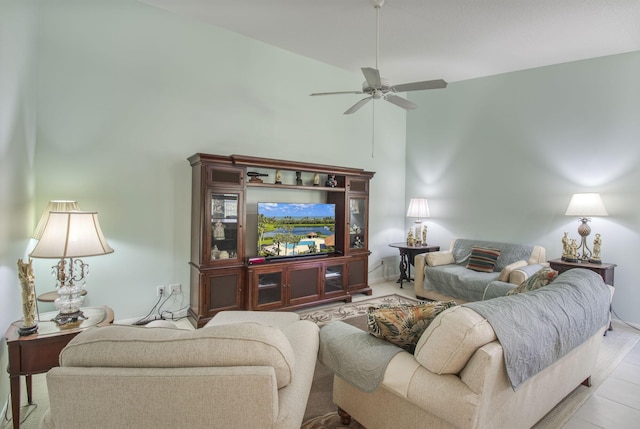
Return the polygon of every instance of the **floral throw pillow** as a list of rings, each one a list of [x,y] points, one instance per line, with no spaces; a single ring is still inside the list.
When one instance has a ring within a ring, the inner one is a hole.
[[[442,302],[436,301],[414,305],[412,304],[403,304],[392,306],[388,305],[384,305],[377,307],[369,307],[367,311],[367,322],[369,333],[377,337],[390,342],[413,354],[418,341],[433,319],[444,310],[457,305],[454,301]]]
[[[512,295],[528,291],[532,291],[547,285],[553,281],[558,275],[558,271],[556,271],[548,267],[545,267],[536,272],[520,285],[517,287],[508,291],[506,295]]]

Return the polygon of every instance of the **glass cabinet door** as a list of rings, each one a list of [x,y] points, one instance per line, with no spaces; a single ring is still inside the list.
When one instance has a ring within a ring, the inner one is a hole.
[[[282,293],[283,275],[282,271],[275,271],[277,272],[259,273],[257,275],[257,305],[260,306],[275,303],[280,304],[282,301]]]
[[[369,244],[365,242],[367,236],[366,232],[367,224],[367,202],[366,198],[359,198],[351,197],[349,200],[349,208],[348,206],[349,214],[349,250],[358,249],[366,249]]]
[[[234,260],[238,259],[239,239],[239,210],[238,206],[240,194],[236,193],[222,193],[213,191],[211,194],[210,221],[210,261]]]
[[[333,265],[329,265],[325,267],[324,276],[324,291],[325,295],[330,295],[334,293],[339,293],[343,292],[344,286],[345,268],[345,264],[335,264]]]

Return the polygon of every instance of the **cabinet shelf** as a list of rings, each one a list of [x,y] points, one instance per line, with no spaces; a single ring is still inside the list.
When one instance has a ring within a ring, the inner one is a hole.
[[[332,187],[320,186],[298,185],[281,184],[267,183],[247,183],[247,187],[257,187],[277,189],[305,190],[343,193],[347,190],[343,187]]]
[[[258,287],[260,289],[268,289],[280,287],[280,284],[276,283],[271,283],[267,284],[259,284]]]

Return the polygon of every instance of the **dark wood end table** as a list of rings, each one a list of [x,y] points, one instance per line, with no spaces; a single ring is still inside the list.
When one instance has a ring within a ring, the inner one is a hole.
[[[617,265],[612,263],[602,263],[598,264],[589,262],[570,262],[559,259],[549,260],[550,267],[560,273],[567,271],[574,268],[584,268],[595,272],[600,275],[606,284],[614,286],[614,270]]]
[[[78,325],[68,326],[59,326],[51,320],[56,316],[58,312],[42,313],[38,322],[38,333],[26,336],[20,336],[18,332],[23,320],[18,320],[10,325],[5,335],[7,341],[10,382],[10,390],[13,424],[13,429],[18,429],[20,424],[20,376],[26,376],[27,397],[28,403],[32,405],[32,374],[46,373],[50,369],[59,365],[59,354],[71,339],[84,330],[94,326],[105,326],[111,324],[114,319],[114,312],[109,307],[89,307],[81,309],[87,318]]]
[[[432,245],[418,246],[408,246],[406,242],[390,243],[390,247],[398,248],[400,253],[400,265],[399,263],[400,276],[396,283],[400,283],[400,288],[403,288],[403,280],[410,281],[412,280],[410,274],[410,266],[414,265],[414,259],[416,255],[429,252],[435,252],[440,250],[439,246]]]

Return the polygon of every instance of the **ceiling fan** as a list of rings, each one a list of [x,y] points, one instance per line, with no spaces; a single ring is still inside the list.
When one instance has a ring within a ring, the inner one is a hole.
[[[447,86],[447,82],[441,79],[401,84],[393,85],[386,79],[380,77],[378,66],[379,42],[379,12],[384,3],[384,0],[371,0],[373,5],[376,10],[376,68],[365,67],[361,68],[363,74],[365,78],[361,91],[347,91],[314,93],[310,94],[311,96],[344,94],[368,94],[368,96],[362,99],[348,109],[344,114],[353,114],[370,101],[381,98],[406,110],[416,109],[417,105],[399,96],[394,93],[444,88]]]

